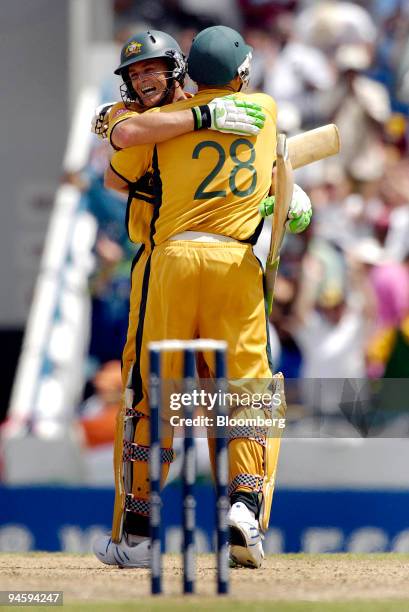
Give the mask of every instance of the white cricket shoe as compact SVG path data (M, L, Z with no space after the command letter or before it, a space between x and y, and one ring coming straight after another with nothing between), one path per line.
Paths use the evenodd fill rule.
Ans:
M99 536L93 543L93 551L97 558L103 563L109 565L115 565L124 568L150 568L151 553L150 551L151 547L150 540L148 537L135 545L129 545L125 535L123 536L121 542L117 544L112 541L111 536Z
M230 559L234 565L239 565L251 568L260 568L264 557L264 553L262 545L262 538L259 528L259 524L254 515L243 503L237 502L231 507L227 518L230 531Z

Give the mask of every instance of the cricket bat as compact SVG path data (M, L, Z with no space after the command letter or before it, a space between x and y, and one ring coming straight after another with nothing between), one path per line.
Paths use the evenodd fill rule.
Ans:
M287 144L288 144L289 156L292 168L295 169L336 154L340 151L340 140L338 128L335 124L328 124L318 128L299 134L288 139Z
M328 124L287 139L283 133L279 135L277 141L277 152L275 188L275 200L272 224L272 232L269 252L266 263L265 279L268 314L271 315L275 282L280 259L280 251L285 234L288 212L292 197L294 182L292 170L336 154L340 151L340 141L338 129L335 124Z
M294 184L293 171L290 159L287 140L285 134L279 134L277 140L276 180L275 181L275 203L272 222L272 231L269 252L266 263L265 277L266 291L268 314L271 314L275 283L280 257L280 249L285 235L288 212L292 197Z

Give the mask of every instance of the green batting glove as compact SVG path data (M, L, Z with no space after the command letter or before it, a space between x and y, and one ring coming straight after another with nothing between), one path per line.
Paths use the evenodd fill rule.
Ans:
M275 197L276 196L269 196L262 200L261 204L259 206L259 210L260 214L262 217L266 217L272 215L274 211Z
M303 232L309 225L312 217L312 210L307 211L302 213L298 218L291 219L287 223L287 227L291 233L296 234Z
M216 98L206 105L198 106L192 108L195 130L206 128L225 133L230 133L242 135L257 135L264 126L266 117L261 106L255 103L236 98L233 96L226 96L221 98Z

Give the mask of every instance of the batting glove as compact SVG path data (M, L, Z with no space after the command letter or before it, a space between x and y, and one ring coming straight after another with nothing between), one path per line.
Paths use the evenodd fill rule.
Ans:
M97 135L101 139L107 139L108 121L109 113L115 102L102 104L96 108L95 113L91 121L91 132Z
M265 122L266 117L261 106L257 104L238 99L233 96L226 96L221 98L216 98L206 105L198 106L192 108L195 130L204 129L210 129L225 133L230 133L242 135L257 135L263 127Z
M292 201L289 206L287 227L290 232L295 234L304 231L309 226L312 216L312 207L310 199L306 193L296 184L294 185ZM275 196L269 196L261 202L259 209L261 216L266 217L274 213Z
M287 224L288 228L291 233L300 233L308 227L310 223L312 215L312 207L310 198L302 188L295 183L293 191L293 195L288 212L288 218L289 220Z

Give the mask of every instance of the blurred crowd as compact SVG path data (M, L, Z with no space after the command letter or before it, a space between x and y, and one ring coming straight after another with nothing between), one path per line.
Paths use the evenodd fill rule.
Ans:
M208 25L221 24L240 29L248 43L254 47L250 89L267 92L278 104L278 129L289 136L331 122L338 124L343 148L339 156L295 171L295 180L310 194L314 212L311 227L301 235L287 235L282 254L270 330L272 351L276 369L293 379L369 379L409 377L409 3L396 0L369 0L361 2L288 0L115 0L116 41L120 44L134 32L151 27L164 30L177 38L186 54L194 34ZM90 355L96 367L120 359L127 323L130 263L136 248L128 242L123 223L125 205L121 197L103 189L102 176L107 145L96 141L88 172L88 195L90 208L98 219L100 230L96 246L98 264L91 283L93 314ZM119 99L119 81L112 78L101 84L101 101ZM269 232L267 226L258 246L258 253L265 257Z

